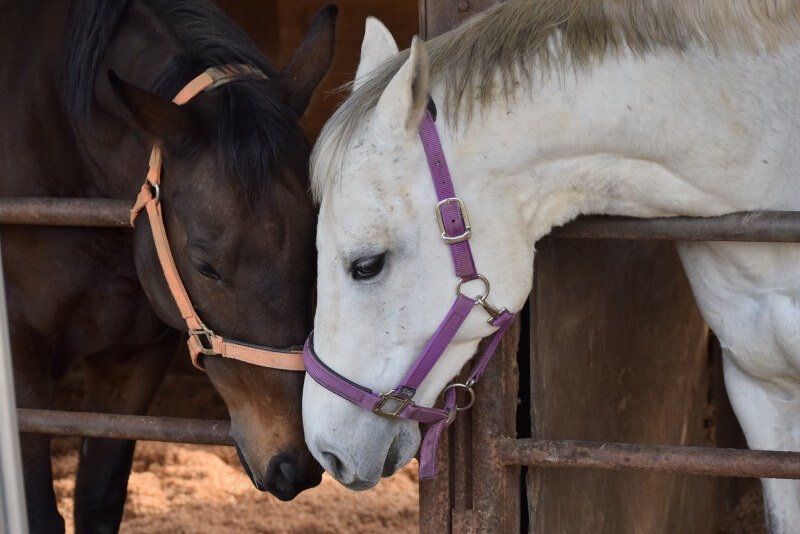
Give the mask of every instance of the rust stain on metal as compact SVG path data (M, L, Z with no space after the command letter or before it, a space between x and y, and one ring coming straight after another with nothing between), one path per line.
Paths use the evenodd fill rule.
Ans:
M144 416L107 414L30 409L18 409L18 419L20 432L119 439L158 441L210 445L234 445L230 435L230 422L223 421Z
M583 217L553 231L552 236L559 238L617 239L630 240L672 240L782 242L800 242L800 212L747 212L707 218L693 217L673 217L645 219L603 216Z
M0 224L15 225L75 226L90 227L130 227L129 219L132 201L116 199L53 198L40 198L16 197L0 199Z
M507 465L524 465L540 467L566 467L663 472L710 476L800 479L800 452L769 451L657 445L548 440L536 439L516 440L502 437L494 443L495 452L500 460Z

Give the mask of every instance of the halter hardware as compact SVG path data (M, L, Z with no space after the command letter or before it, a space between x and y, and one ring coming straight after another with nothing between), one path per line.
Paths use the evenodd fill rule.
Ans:
M466 405L462 406L455 405L454 407L457 412L465 411L471 408L475 401L475 393L473 387L475 383L473 379L469 379L464 383L453 383L449 385L443 390L442 394L444 397L449 390L454 390L461 389L465 391L469 394L469 400Z
M197 342L200 351L203 355L212 356L217 354L213 346L214 332L201 323L200 328L194 329L190 329L188 332L189 336L193 337Z
M152 182L148 179L146 182L152 190L153 200L157 205L160 201L161 195L160 185L156 182Z
M456 197L453 197L444 199L437 203L435 210L437 218L438 225L441 232L441 236L445 243L450 245L465 242L471 238L471 230L470 221L466 207L463 201ZM442 211L443 207L453 203L457 204L464 224L464 232L456 236L449 236L445 224L445 217Z
M483 282L484 286L484 291L481 295L474 297L475 305L483 308L489 316L488 323L491 324L496 319L505 313L509 313L506 308L498 308L490 304L487 300L490 292L490 284L488 280L484 275L476 274L475 277L471 279L461 278L457 284L456 289L457 296L463 295L461 288L464 283L475 280L479 280Z
M377 404L375 406L372 411L376 414L387 418L396 419L406 407L415 405L411 397L398 395L395 394L395 390L391 390L380 394L379 396L382 400ZM390 403L394 403L395 409L385 410L384 407Z

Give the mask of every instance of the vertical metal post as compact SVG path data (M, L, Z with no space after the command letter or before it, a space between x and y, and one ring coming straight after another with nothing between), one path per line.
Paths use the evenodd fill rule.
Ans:
M0 523L1 531L12 534L27 534L28 529L25 498L21 465L21 458L11 354L4 278L2 272L2 262L0 253Z
M514 532L518 530L519 484L519 468L500 466L489 452L492 440L498 437L515 437L513 424L518 388L515 362L518 331L516 327L514 332L506 335L510 342L504 342L502 349L490 366L477 389L478 397L472 411L459 418L441 444L439 452L439 476L436 480L420 482L420 530L424 533ZM476 13L499 3L504 0L418 0L421 36L428 40L454 28Z

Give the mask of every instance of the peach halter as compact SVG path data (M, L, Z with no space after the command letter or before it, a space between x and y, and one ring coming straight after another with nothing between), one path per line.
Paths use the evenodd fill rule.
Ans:
M301 351L278 349L226 340L209 329L197 315L176 267L166 233L160 203L160 192L162 161L162 151L156 144L151 151L148 174L131 211L132 226L142 209L146 209L153 235L153 239L164 275L175 302L183 318L186 322L189 335L188 346L193 365L202 369L199 355L218 356L242 361L254 365L282 370L303 371L304 367ZM243 76L267 77L262 73L249 65L232 64L209 68L186 85L173 99L174 104L183 105L203 91L209 91Z

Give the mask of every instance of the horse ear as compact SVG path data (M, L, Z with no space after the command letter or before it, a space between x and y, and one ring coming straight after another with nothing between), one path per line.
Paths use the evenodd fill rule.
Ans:
M357 90L375 69L390 57L398 53L398 47L392 35L388 29L381 21L374 17L370 16L366 21L364 38L362 43L360 60L353 85L353 90Z
M400 131L410 136L416 136L429 101L429 83L430 69L428 52L424 43L420 38L414 37L410 50L409 57L389 83L380 98L376 107L376 114L395 131Z
M131 126L138 128L158 138L163 139L187 133L191 130L193 124L189 111L155 94L124 81L116 75L115 71L109 70L108 75L110 84L114 92L120 99L129 113L129 117L123 117L127 120L133 119Z
M304 113L316 88L329 69L333 60L335 40L335 28L338 11L337 5L327 4L315 17L299 48L281 74L282 80L288 91L288 102L292 110L299 116Z

